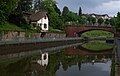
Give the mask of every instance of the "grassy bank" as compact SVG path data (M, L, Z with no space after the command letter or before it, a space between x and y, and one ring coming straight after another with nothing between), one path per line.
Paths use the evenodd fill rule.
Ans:
M95 42L91 42L83 44L82 47L92 51L100 51L110 49L114 48L113 47L113 45L109 45L103 42L97 41L93 41Z
M0 25L0 30L3 31L23 31L25 30L21 28L16 26L16 25L9 23L5 23L4 25Z
M114 34L110 32L101 30L93 30L85 32L80 36L85 37L114 37Z
M23 29L19 27L16 27L18 26L7 22L3 25L0 25L0 31L25 31L31 33L40 32L40 29L31 29L33 28L29 29L24 29L26 28ZM64 33L64 31L62 30L56 29L52 27L49 27L49 32L58 33ZM29 26L28 24L27 26Z

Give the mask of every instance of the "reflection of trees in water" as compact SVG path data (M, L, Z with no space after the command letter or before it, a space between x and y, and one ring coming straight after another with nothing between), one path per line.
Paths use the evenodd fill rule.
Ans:
M60 52L53 55L50 55L50 60L49 58L50 61L48 66L49 66L49 71L52 67L53 68L57 66L58 67L62 66L62 67L64 70L65 71L70 67L74 65L78 65L79 71L81 68L81 64L84 63L92 63L93 59L95 62L104 62L103 59L107 59L107 60L111 58L113 56L109 55L88 55L84 56L76 55L78 56L74 55L68 56L63 53L65 52ZM56 65L60 63L61 63L61 65ZM54 74L56 71L58 70L54 70ZM51 65L53 64L53 66L50 66Z
M55 72L60 68L61 65L62 67L65 71L70 67L74 65L78 65L78 69L80 70L81 68L81 64L86 63L91 63L93 59L96 62L103 62L102 59L108 59L112 57L111 55L85 55L87 56L74 55L68 56L70 55L65 55L63 51L59 51L61 52L56 52L49 54L49 63L48 65L44 67L39 65L40 64L32 63L31 64L31 59L35 57L26 58L20 59L22 60L17 61L14 63L9 64L7 67L6 67L2 69L7 69L3 72L7 74L4 76L10 76L10 74L15 74L11 76L17 76L18 73L19 75L20 76L33 76L31 75L36 76L55 76Z

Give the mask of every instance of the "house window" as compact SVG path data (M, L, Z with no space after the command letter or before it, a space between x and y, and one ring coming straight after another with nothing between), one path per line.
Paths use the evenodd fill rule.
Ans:
M39 26L39 24L36 25Z
M47 24L44 24L44 28L47 28Z
M40 26L42 26L42 23L40 23Z
M46 17L45 15L44 19L48 18Z
M44 58L45 61L47 59L47 55L45 53Z

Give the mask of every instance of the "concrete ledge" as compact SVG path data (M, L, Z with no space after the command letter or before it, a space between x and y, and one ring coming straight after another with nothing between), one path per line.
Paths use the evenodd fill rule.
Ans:
M74 39L72 40L68 40L56 41L42 42L27 43L24 43L12 44L0 45L0 55L4 55L13 53L17 53L22 52L35 50L40 49L48 48L53 47L67 45L69 44L80 43L84 41L81 39L76 39L78 40Z

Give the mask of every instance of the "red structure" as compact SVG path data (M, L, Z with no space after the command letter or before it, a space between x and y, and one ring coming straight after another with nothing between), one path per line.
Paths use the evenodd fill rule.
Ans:
M116 33L116 30L112 27L98 26L65 26L65 30L67 38L68 37L76 37L78 33L81 33L92 30L101 30L108 31L114 33Z

